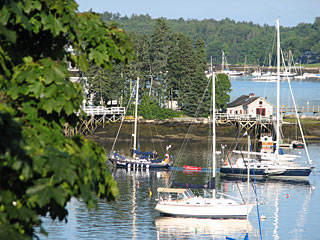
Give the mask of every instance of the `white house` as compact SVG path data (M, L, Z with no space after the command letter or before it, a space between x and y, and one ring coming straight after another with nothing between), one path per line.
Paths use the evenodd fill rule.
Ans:
M174 100L173 101L169 101L164 104L164 107L167 109L178 110L179 108L178 101Z
M266 99L262 97L256 97L255 94L251 93L248 95L243 95L238 98L227 105L227 111L228 115L233 116L247 116L252 118L263 117L271 118L273 114L273 105Z

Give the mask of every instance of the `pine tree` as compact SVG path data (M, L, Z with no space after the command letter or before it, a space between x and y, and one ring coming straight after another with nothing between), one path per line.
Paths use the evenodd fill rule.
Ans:
M166 90L167 70L168 57L169 51L169 46L168 42L170 41L171 37L171 32L169 28L166 23L165 19L159 17L156 21L153 32L151 36L151 43L150 50L151 60L151 64L153 80L150 85L151 89L151 95L157 97L158 101L161 105L164 103L164 99L163 95Z

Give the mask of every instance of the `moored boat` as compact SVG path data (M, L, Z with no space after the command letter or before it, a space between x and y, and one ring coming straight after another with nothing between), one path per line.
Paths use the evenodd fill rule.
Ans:
M135 119L134 126L133 141L133 145L130 151L130 156L122 155L113 150L117 137L116 137L111 151L108 157L109 161L115 166L120 168L139 169L147 169L156 168L158 169L163 168L163 169L171 167L170 160L169 150L172 146L170 145L166 147L166 153L164 159L158 158L158 154L155 152L142 152L137 149L137 134L138 114L137 116L138 108L139 84L139 79L137 77L135 95L136 93L135 108Z
M185 183L176 183L172 182L170 187L160 187L157 189L158 195L157 203L155 209L160 212L160 215L179 217L209 218L218 219L243 219L247 218L253 206L254 205L249 203L249 196L246 202L229 198L225 198L225 195L220 193L220 197L216 197L215 183L216 171L216 151L215 108L215 75L212 71L212 107L213 105L212 114L212 147L211 152L212 156L212 177L208 182L203 184ZM203 189L203 196L198 196L194 195L191 189L195 189ZM182 188L174 188L178 186Z

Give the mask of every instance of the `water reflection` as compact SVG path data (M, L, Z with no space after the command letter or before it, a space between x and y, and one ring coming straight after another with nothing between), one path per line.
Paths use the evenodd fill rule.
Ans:
M161 217L158 217L155 219L155 223L157 231L157 239L182 239L186 238L190 239L195 238L226 239L226 237L231 237L237 239L244 239L245 234L252 232L252 226L250 222L246 220L235 219L235 220L230 219L226 220L207 219L187 218Z

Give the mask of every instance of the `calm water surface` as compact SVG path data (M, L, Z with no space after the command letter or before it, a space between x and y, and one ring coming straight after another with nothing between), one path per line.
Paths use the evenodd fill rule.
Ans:
M157 196L156 192L157 186L163 186L169 177L169 171L150 171L146 172L136 171L127 171L121 169L112 173L117 182L120 193L118 200L112 203L108 203L100 200L98 209L88 211L85 205L74 198L68 206L69 215L67 224L44 219L44 225L49 233L48 239L226 239L226 236L238 239L243 239L247 230L249 230L249 239L260 239L259 230L258 212L255 207L250 214L249 224L242 220L233 220L229 221L169 218L159 217L159 213L154 210ZM259 213L265 216L266 220L260 221L262 239L317 239L319 235L318 230L320 223L320 174L319 170L320 164L320 145L315 144L309 146L310 155L314 162L316 168L310 176L309 181L301 183L277 181L256 181L256 190L260 202ZM207 153L206 143L190 147L185 151L189 158L181 161L181 165L186 164L201 166L206 165ZM217 188L223 192L240 198L239 189L245 198L246 194L246 182L224 179L220 179L217 184ZM186 181L201 182L205 180L207 173L203 172L189 172L177 171L175 178L180 181ZM120 147L125 151L129 143L119 143ZM251 201L256 201L251 187ZM178 154L178 150L173 148L173 154ZM105 143L105 147L111 147L110 143ZM143 143L147 146L151 143ZM177 147L179 142L174 143ZM302 158L306 157L302 153ZM153 193L151 197L149 191Z
M260 239L259 226L260 222L262 239L319 239L320 213L320 144L311 144L309 148L310 155L316 168L310 176L308 182L256 181L256 192L260 203L259 214L266 217L265 221L259 221L257 208L253 209L250 214L249 222L240 220L211 220L168 218L160 217L158 212L154 210L157 196L156 192L157 186L163 186L169 177L169 171L147 171L149 172L118 170L112 173L117 182L120 193L117 201L110 203L100 200L98 208L88 211L84 203L74 199L68 205L69 215L67 224L44 218L44 227L49 233L48 239L226 239L226 236L238 239L243 239L246 232L249 232L249 239ZM232 80L232 86L231 101L241 95L253 92L258 96L265 96L275 105L276 83L254 82L242 77L242 79ZM320 105L319 91L320 87L320 81L303 80L304 81L292 81L292 87L298 105ZM206 143L198 142L193 142L184 150L184 154L179 165L189 164L203 167L207 166L207 157L208 147ZM246 195L246 182L218 178L217 187L220 191L236 197L240 197L239 188L244 198ZM156 149L160 155L164 153L166 144L172 144L172 154L179 157L182 142L165 142L146 142L140 144L147 150ZM175 180L180 181L186 181L199 183L205 181L209 172L192 172L176 171ZM290 95L287 82L281 81L281 104L293 106L289 102ZM127 153L131 142L118 142L116 149ZM108 151L111 147L112 142L103 142L102 144ZM306 155L302 152L301 162L306 162ZM255 201L255 196L251 187L251 201ZM47 239L42 235L40 239Z
M232 87L232 91L230 94L231 102L237 98L242 95L247 95L251 92L258 96L266 97L272 104L276 105L276 82L259 82L251 81L251 77L240 77L236 78L232 78L231 81ZM319 92L320 88L320 79L311 79L299 80L291 79L291 85L295 100L297 105L306 106L309 104L311 106L320 105L320 96ZM281 80L280 85L280 97L281 105L293 106L290 92L288 82L287 80Z

